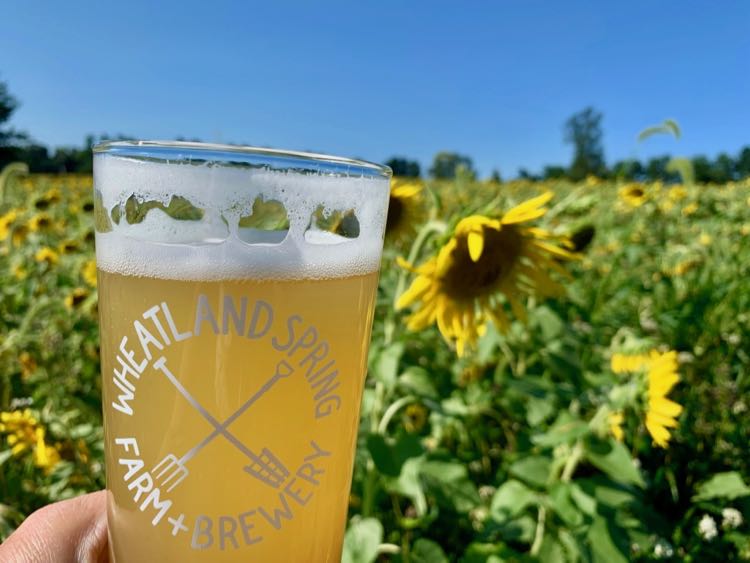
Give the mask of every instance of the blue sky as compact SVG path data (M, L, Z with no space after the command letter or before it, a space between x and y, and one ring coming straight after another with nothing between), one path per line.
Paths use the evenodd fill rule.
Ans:
M86 133L121 133L140 138L196 137L206 140L321 151L382 161L393 155L411 156L426 168L437 150L454 150L471 156L483 176L495 168L510 177L522 166L536 172L546 163L569 163L572 149L563 143L562 124L569 115L591 104L604 113L605 153L608 162L634 156L643 158L667 152L681 155L735 153L750 142L750 2L740 1L516 1L240 2L214 1L40 2L5 0L0 38L0 77L22 103L11 124L49 145L80 145ZM637 147L635 137L642 127L674 117L683 128L683 140L652 139Z

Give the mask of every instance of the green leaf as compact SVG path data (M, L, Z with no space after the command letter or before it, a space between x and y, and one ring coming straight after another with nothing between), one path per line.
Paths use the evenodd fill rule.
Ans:
M633 461L628 451L623 444L613 439L607 441L591 439L586 441L585 457L593 465L601 470L614 480L620 482L645 487L645 483Z
M497 529L503 538L510 542L530 543L533 539L536 528L536 520L527 515L504 523Z
M125 203L125 218L128 224L138 224L143 221L150 210L156 208L163 208L161 202L151 200L141 201L135 194L129 196Z
M546 563L566 563L565 553L561 544L553 538L550 534L545 534L539 554L539 561L542 561Z
M167 206L165 207L161 204L158 205L165 213L174 219L181 220L191 220L193 221L202 219L204 212L203 210L195 206L188 200L181 196L172 196Z
M436 495L439 504L451 506L459 513L467 513L480 504L480 498L475 485L468 477L467 469L463 464L454 462L432 461L425 461L421 466L420 472L430 492Z
M409 555L409 561L416 563L448 563L448 559L439 544L428 539L420 538L413 545Z
M545 342L550 342L558 337L562 332L564 328L564 323L557 314L548 307L544 306L539 306L534 312L534 319L541 329L543 337Z
M598 504L609 507L614 509L622 507L626 505L631 505L637 500L632 491L628 491L626 487L615 482L609 483L595 484L593 491ZM595 478L590 481L596 482Z
M379 434L369 434L366 441L368 450L378 471L383 475L394 477L398 477L405 462L410 458L417 457L423 454L423 450L419 438L412 434L405 434L401 436L396 440L384 436Z
M370 563L376 560L379 545L382 541L383 535L383 528L381 523L375 518L367 518L359 520L353 520L345 534L343 545L343 550L341 559L342 563Z
M694 184L694 168L691 160L683 157L674 157L669 160L666 165L665 168L667 172L678 173L683 184L690 185Z
M527 456L513 463L509 469L509 473L515 477L533 486L541 487L545 486L549 477L550 469L550 458L543 456Z
M550 396L541 399L530 397L527 403L526 415L527 421L531 427L535 427L543 422L555 412L556 408L553 400Z
M511 479L499 487L492 498L490 509L490 514L493 519L501 523L509 520L519 514L526 508L537 503L539 499L537 494L519 481Z
M576 483L570 483L570 494L571 498L581 510L581 511L590 516L593 516L597 511L597 503L595 498L586 492Z
M416 366L410 366L398 377L398 384L406 391L422 397L433 399L438 399L439 395L432 381L432 377L428 371L423 368Z
M102 233L110 232L112 229L112 225L110 219L107 214L103 204L103 198L102 193L98 190L94 190L94 213L95 231Z
M114 223L119 225L121 218L122 212L121 207L119 204L112 208L110 213L111 217L111 218Z
M320 205L313 213L311 219L311 225L320 230L327 231L348 238L357 238L359 235L360 227L359 222L354 209L344 210L330 210L327 212L324 206Z
M579 561L582 559L581 554L581 549L577 540L568 530L562 529L558 529L558 538L560 543L563 547L567 555L567 561Z
M387 391L391 391L396 386L399 363L404 350L404 344L400 342L390 345L381 351L374 362L373 369L373 376L384 385Z
M534 444L544 447L553 447L565 443L571 443L589 432L589 426L584 422L574 418L567 412L562 412L550 427L548 431L542 434L534 435L531 439Z
M460 396L451 396L441 402L441 406L445 414L452 416L456 416L458 417L470 415L470 408Z
M1 452L0 453L0 466L2 466L6 461L12 457L13 453L12 454L12 449L8 449Z
M528 559L518 552L504 545L496 543L484 543L474 542L469 545L463 554L460 559L460 563L501 563L505 561L525 561Z
M289 228L289 221L287 211L283 203L272 199L265 202L262 197L258 196L253 203L251 215L240 217L238 224L239 228L250 228L267 231L272 231L285 230Z
M588 532L587 538L592 551L594 561L602 563L627 563L628 559L629 545L623 541L622 535L615 530L611 522L601 516L596 516Z
M666 119L661 124L648 127L640 132L637 138L638 142L641 142L655 135L662 134L671 134L678 140L681 136L681 131L679 126L675 120L671 119Z
M571 484L558 482L550 490L548 499L550 507L569 527L576 527L583 523L584 517L580 510L573 501L571 497Z
M385 483L385 487L389 492L396 493L411 499L419 516L424 516L427 512L427 504L420 476L420 467L424 460L422 457L408 459L403 465L398 478L387 479Z
M747 486L738 472L734 471L716 474L698 487L698 491L696 495L691 498L695 502L717 498L728 499L733 499L746 496L750 493L750 487Z

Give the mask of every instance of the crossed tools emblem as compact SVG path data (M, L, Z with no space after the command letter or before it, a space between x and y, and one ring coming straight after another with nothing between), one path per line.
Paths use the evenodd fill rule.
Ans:
M291 365L284 360L278 362L273 375L231 415L224 422L220 422L208 412L167 367L165 357L160 357L152 366L163 373L171 383L198 413L213 426L213 431L180 458L170 452L153 468L152 473L161 488L169 486L166 490L170 492L186 478L189 473L186 464L211 442L220 435L224 438L249 459L251 463L242 468L250 475L275 488L279 487L289 475L289 471L283 464L268 448L264 447L260 453L255 453L248 448L228 430L229 426L275 385L278 381L291 375L294 371Z

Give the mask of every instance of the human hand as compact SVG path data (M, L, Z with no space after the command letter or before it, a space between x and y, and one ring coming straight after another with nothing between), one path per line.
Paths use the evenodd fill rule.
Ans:
M4 563L105 563L109 560L107 546L108 542L106 512L106 491L100 491L72 499L52 504L38 510L29 516L23 523L0 547L0 560Z

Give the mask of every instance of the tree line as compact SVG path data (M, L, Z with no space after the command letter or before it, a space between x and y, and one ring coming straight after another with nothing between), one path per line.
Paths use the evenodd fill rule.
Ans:
M578 181L592 175L603 178L618 178L627 180L677 182L681 178L670 165L671 156L665 155L646 160L630 159L615 162L610 168L606 164L602 142L602 114L589 106L570 117L564 125L564 141L573 146L573 158L568 166L546 165L539 174L520 168L514 177L533 180L554 179L567 179ZM91 173L93 168L91 148L95 143L107 139L129 139L124 135L88 135L80 147L59 147L52 149L35 140L27 133L13 129L7 124L20 103L9 91L6 83L0 81L0 169L10 162L25 162L32 173ZM750 146L746 146L733 156L723 152L713 159L701 155L691 158L694 179L698 182L724 183L750 176ZM471 157L454 152L443 151L436 154L425 175L437 179L450 179L460 175L476 179L477 173ZM418 178L424 176L419 162L404 156L394 156L386 162L397 176ZM502 182L499 170L493 170L490 179Z

